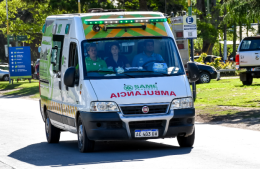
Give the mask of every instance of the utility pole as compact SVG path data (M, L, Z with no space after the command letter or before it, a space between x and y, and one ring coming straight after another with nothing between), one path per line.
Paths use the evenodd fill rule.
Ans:
M80 0L78 0L78 13L81 13L81 9Z
M192 15L192 11L191 0L188 0L188 15L191 16ZM194 61L193 50L193 39L190 39L191 49L191 61Z
M194 62L194 58L193 43L193 39L190 39L191 50L189 51L191 51L190 53L191 55L190 54L191 58L191 61ZM191 0L188 0L188 15L191 16L192 16L192 7ZM196 96L196 86L195 82L192 82L193 98L195 102Z
M207 14L211 14L210 13L209 0L207 0Z
M260 24L258 19L258 33L256 34L260 35Z
M167 11L166 10L166 0L165 1L165 15Z
M225 22L224 25L224 56L223 61L226 62L227 58L227 43L226 32L227 26ZM224 9L224 17L226 14L226 6Z
M9 50L9 30L8 15L8 5L7 0L6 1L6 9L7 23L7 48L8 60L9 58L8 62L10 63L10 62L9 59L10 61ZM10 68L11 67L9 63L9 85L10 83L11 85L10 73L11 69Z

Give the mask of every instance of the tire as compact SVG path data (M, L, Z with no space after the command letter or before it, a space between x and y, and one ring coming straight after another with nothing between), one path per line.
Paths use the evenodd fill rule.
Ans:
M58 143L60 138L60 134L61 130L58 128L57 128L51 124L49 117L48 116L45 122L45 126L46 138L49 144L50 143Z
M247 80L246 81L242 81L243 85L252 85L253 79L253 77L249 74L247 74L246 78Z
M78 136L78 147L80 152L83 153L88 152L92 152L94 149L95 141L91 140L88 139L85 129L85 126L83 125L81 117L79 115L78 122L77 134Z
M193 135L191 135L187 137L181 136L177 136L178 144L179 142L180 147L192 147L194 143L195 139L195 127L194 130L192 134Z
M206 72L203 72L200 74L199 81L197 82L202 83L208 83L212 80L211 79L210 75Z
M3 77L4 82L5 81L9 81L9 77L10 76L6 75L4 76Z

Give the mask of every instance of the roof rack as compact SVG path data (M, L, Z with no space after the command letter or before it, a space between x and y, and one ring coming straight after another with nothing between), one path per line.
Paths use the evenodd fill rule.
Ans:
M110 9L96 8L92 8L88 10L89 13L93 13L108 12L123 12L127 10L123 9Z

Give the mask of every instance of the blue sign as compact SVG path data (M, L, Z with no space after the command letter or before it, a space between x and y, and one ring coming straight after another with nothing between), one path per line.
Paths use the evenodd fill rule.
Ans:
M187 25L188 24L192 24L194 21L193 17L190 16L186 18Z
M30 47L28 46L26 47L9 47L9 65L10 77L11 79L24 78L31 78L31 58Z

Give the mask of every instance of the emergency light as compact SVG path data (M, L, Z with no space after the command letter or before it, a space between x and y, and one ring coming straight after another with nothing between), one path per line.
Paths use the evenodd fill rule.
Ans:
M122 18L110 20L100 20L102 19L96 20L91 20L89 19L84 21L85 24L87 25L91 25L108 24L123 24L140 23L150 23L165 22L168 20L165 18L159 17L161 18L151 18L153 19L149 18L135 19L122 19Z

